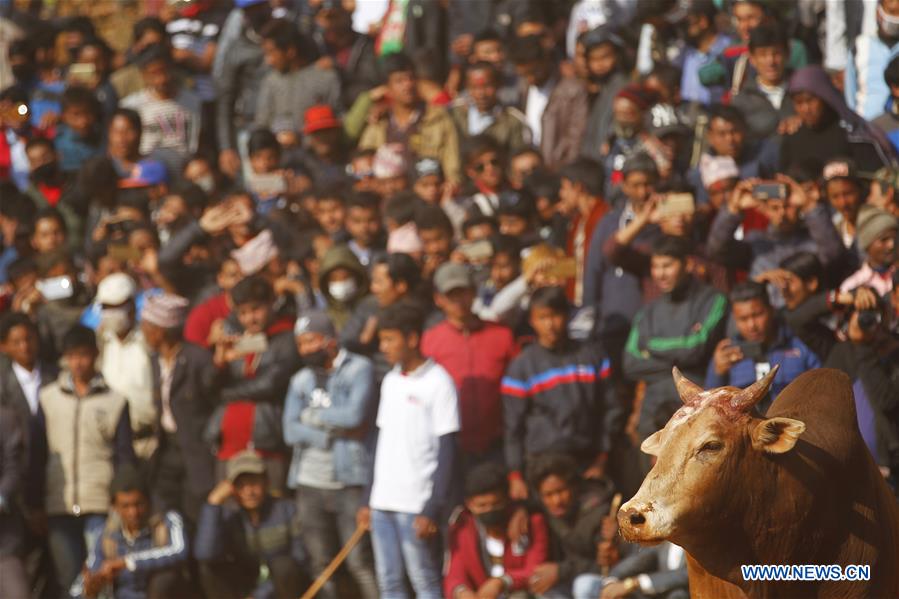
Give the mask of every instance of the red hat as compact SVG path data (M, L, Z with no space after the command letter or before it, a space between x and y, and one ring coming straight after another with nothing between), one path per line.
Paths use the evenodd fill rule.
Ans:
M336 128L340 126L340 122L335 115L331 107L327 105L315 105L306 110L304 117L304 123L303 134L310 134L319 130Z
M629 84L620 90L615 96L619 98L625 98L631 101L635 104L642 110L647 110L655 103L656 97L654 93L643 86L639 84Z

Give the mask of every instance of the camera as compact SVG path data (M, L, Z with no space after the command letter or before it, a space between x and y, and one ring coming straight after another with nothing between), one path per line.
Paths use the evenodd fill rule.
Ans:
M882 316L879 310L873 309L866 310L862 310L858 311L857 323L860 329L865 332L869 332L876 328L882 321Z

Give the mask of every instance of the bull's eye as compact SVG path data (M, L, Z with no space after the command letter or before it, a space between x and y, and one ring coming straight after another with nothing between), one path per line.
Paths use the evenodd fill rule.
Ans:
M721 442L712 440L704 443L699 449L699 453L708 452L715 452L720 450L723 448L723 444Z

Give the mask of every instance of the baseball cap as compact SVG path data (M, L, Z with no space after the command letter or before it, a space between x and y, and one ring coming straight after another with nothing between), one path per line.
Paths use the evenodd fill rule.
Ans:
M319 310L310 310L305 312L297 318L294 328L294 336L299 336L306 333L317 333L333 339L336 337L336 332L333 324L326 312Z
M834 179L856 179L858 176L854 162L850 159L846 158L840 158L829 161L823 168L822 177L826 183Z
M535 204L530 194L524 191L520 192L507 191L499 193L497 215L509 215L529 218L535 213Z
M236 7L241 9L245 8L268 1L269 0L233 0Z
M168 182L168 174L165 166L161 161L149 160L142 160L135 164L128 176L119 182L119 188L134 188L147 187Z
M261 457L254 450L246 450L229 459L226 466L226 475L228 480L232 483L242 474L265 474L266 470L265 465Z
M464 288L474 288L475 286L473 278L467 266L453 262L449 262L440 266L437 270L434 276L434 286L439 293L444 295L455 289Z
M593 48L604 43L609 43L619 49L623 49L625 45L622 39L608 28L603 26L599 26L583 34L580 40L588 52Z
M443 178L443 171L440 162L433 158L423 158L415 162L412 171L412 180L416 181L426 176L435 175Z
M136 285L133 279L125 273L114 273L105 277L100 283L97 288L96 301L101 304L112 306L116 306L124 303L129 300L134 298L136 291Z
M340 126L340 122L335 115L332 108L327 105L315 105L306 110L304 117L304 123L303 134L310 134L322 130L336 128Z

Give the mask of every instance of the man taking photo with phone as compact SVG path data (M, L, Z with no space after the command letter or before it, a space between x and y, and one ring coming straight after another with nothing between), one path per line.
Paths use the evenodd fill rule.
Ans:
M759 411L763 414L771 402L789 383L805 371L821 367L821 361L777 316L769 301L767 290L761 282L747 281L736 285L730 294L731 312L737 331L736 335L723 339L717 345L705 379L705 388L713 388L725 386L746 387L768 374L776 365L780 366L770 390L768 398L758 404Z

